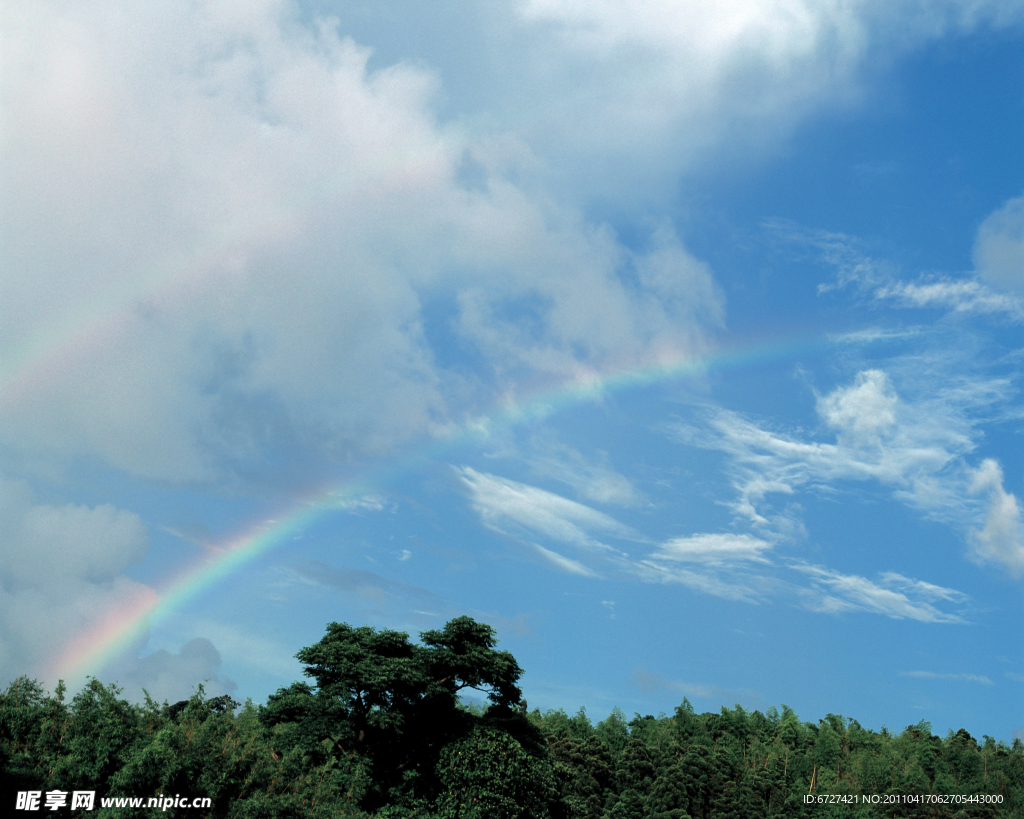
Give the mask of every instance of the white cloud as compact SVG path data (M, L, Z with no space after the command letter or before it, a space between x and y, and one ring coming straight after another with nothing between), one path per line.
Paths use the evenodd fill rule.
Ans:
M53 686L61 676L73 690L85 680L72 676L80 670L66 666L66 657L79 655L92 635L108 632L154 607L158 592L126 575L128 568L144 559L149 543L147 528L138 515L106 505L47 504L39 501L26 484L0 477L0 679L12 679L25 673ZM143 687L157 700L189 698L196 684L205 682L208 696L232 692L238 687L232 680L217 673L221 662L219 650L205 637L190 639L177 654L161 650L140 658L138 653L148 639L144 633L122 648L103 668L93 667L87 672L118 683L130 699L141 700Z
M707 409L705 427L683 422L671 430L680 443L725 452L737 498L730 503L736 515L775 538L801 530L797 506L776 510L772 496L792 496L800 490L834 494L857 482L876 482L894 497L932 519L958 528L970 541L974 560L1000 563L1018 575L1024 567L1020 514L1016 498L1002 489L1001 472L994 461L975 470L965 461L974 448L975 426L984 417L999 413L998 405L1010 395L1006 380L952 374L947 361L918 356L892 362L911 394L907 399L896 391L891 376L879 369L861 371L851 384L817 397L817 412L824 425L835 433L835 442L811 441L773 431L735 413L719 409ZM986 524L979 529L976 522L983 518Z
M605 514L584 505L539 488L462 467L456 470L484 524L493 530L516 537L554 565L573 574L591 577L600 576L595 569L541 546L529 539L536 535L575 547L590 563L602 563L616 574L633 577L649 583L673 583L726 599L754 601L765 599L777 583L770 578L755 576L741 570L747 565L767 563L760 553L771 547L767 542L747 535L719 534L699 534L666 542L645 558L636 558L601 541L598 537L639 542L646 540L642 535ZM680 565L686 563L696 564L693 568Z
M651 555L652 558L680 562L692 562L715 566L740 563L747 561L763 563L769 562L761 553L771 549L771 545L765 540L744 534L718 533L720 534L696 534L692 536L675 538L660 545L657 551Z
M858 374L853 385L846 388L839 388L826 396L818 398L817 412L829 426L837 430L841 440L845 438L855 445L860 446L869 443L879 443L882 435L890 431L896 425L896 410L898 399L886 374L878 370L868 370Z
M799 561L788 561L780 567L766 557L774 547L770 541L745 533L702 533L666 540L644 557L632 557L594 539L591 531L640 542L644 538L603 513L541 489L463 467L456 470L484 524L495 531L514 536L560 570L586 577L601 577L594 568L529 540L531 533L576 547L592 563L600 561L617 576L632 577L646 583L680 585L698 592L730 600L758 603L796 595L807 609L829 614L857 611L943 624L964 622L961 615L944 610L950 605L963 606L969 598L959 591L890 572L881 573L877 582ZM809 586L799 586L780 575L780 569L808 577Z
M873 294L877 300L893 300L903 307L922 308L946 308L956 313L979 314L1003 314L1017 321L1024 321L1024 303L1017 297L1000 292L974 279L955 279L945 276L931 276L915 282L895 281L877 288Z
M939 673L924 671L911 671L909 672L899 672L897 676L924 679L935 679L974 682L986 685L993 685L992 681L987 676L963 673Z
M636 540L639 535L609 516L591 508L542 489L464 467L455 471L464 485L469 490L472 503L486 525L502 532L511 527L516 530L538 533L550 539L575 546L589 552L607 555L620 555L619 551L597 540L591 533L611 536L619 539Z
M673 193L676 175L713 158L744 162L775 148L803 117L822 109L857 105L865 78L882 70L896 57L933 38L986 25L1003 26L1021 18L1021 8L1006 2L895 4L866 0L790 0L768 3L745 0L658 0L640 5L609 0L528 0L517 4L536 36L536 46L528 41L508 116L518 115L527 120L529 139L577 187L583 185L612 202ZM598 160L614 156L605 173L594 173Z
M909 596L931 600L942 600L959 604L966 603L968 599L967 595L955 590L942 587L922 581L909 578L894 572L884 572L880 575L880 579L885 586L894 589L904 589Z
M317 506L326 506L358 515L370 512L379 512L391 508L386 498L376 495L363 495L351 497L341 491L318 501Z
M921 327L895 330L876 327L838 334L830 334L828 337L830 342L854 345L864 345L876 342L900 339L913 338L921 335L922 331Z
M768 575L757 575L746 572L732 564L685 567L677 561L663 562L665 558L655 553L649 558L636 561L628 568L635 576L648 583L678 584L698 592L729 600L757 603L768 600L777 593L781 584Z
M435 47L436 70L398 61L370 71L371 53L328 23L306 27L285 0L262 0L242 14L227 0L188 6L159 0L144 5L23 3L6 6L3 163L5 278L0 310L0 349L4 349L3 442L30 455L95 455L138 476L185 481L310 475L309 462L384 451L460 418L466 404L487 405L495 395L542 377L559 384L611 367L630 368L701 347L701 330L722 321L723 299L710 271L666 227L655 229L644 252L627 250L608 229L582 218L575 187L648 197L675 190L675 173L730 133L771 141L812 108L845 95L874 48L904 47L952 30L1007 23L1015 16L997 5L943 5L898 13L874 4L660 2L640 15L615 3L509 3L465 18L482 29L461 51ZM437 121L444 80L489 106L485 117L467 108L456 124ZM473 379L439 364L446 345L473 345L486 362ZM400 41L387 8L337 11L374 16L383 51ZM489 60L463 78L481 42L511 59ZM438 329L432 311L439 303L456 314ZM267 451L294 453L269 471ZM621 482L605 486L609 498L628 492ZM488 73L498 63L514 76Z
M991 285L1003 291L1024 297L1024 196L1007 200L1005 205L988 216L978 228L973 251L973 260L977 274Z
M527 457L532 472L541 477L553 479L571 486L578 495L592 502L625 506L636 506L642 501L642 496L625 476L611 467L606 452L597 452L596 457L588 458L578 451L555 440L549 435L534 440L531 444L532 453Z
M578 561L572 559L534 543L532 546L537 553L557 567L571 574L592 578L600 577L599 575Z
M878 583L857 575L847 575L823 567L795 561L791 566L795 571L805 574L810 580L811 588L799 591L804 605L811 610L835 614L851 611L861 611L879 614L895 619L911 619L923 622L940 623L956 623L964 621L958 614L943 611L932 604L937 598L948 601L965 602L966 596L956 591L913 580L891 573L882 574Z
M124 618L124 612L143 610L155 600L155 590L126 576L125 570L142 559L148 547L148 534L142 521L134 514L107 505L88 507L72 504L52 505L39 502L27 485L0 477L0 677L11 679L26 673L53 685L57 679L46 679L78 635L103 626L110 618ZM71 685L83 680L68 680Z
M370 53L326 24L307 29L283 0L263 0L240 15L229 0L190 6L159 0L144 5L23 3L6 15L3 151L4 297L0 302L0 349L5 350L2 441L27 453L91 454L135 475L181 481L265 477L268 451L293 453L269 471L293 481L309 473L308 462L383 452L447 424L451 415L540 377L556 383L610 366L631 367L700 345L701 327L721 321L722 299L709 270L664 229L654 232L647 252L628 251L606 228L586 222L573 205L556 201L538 180L530 148L516 135L438 123L438 75L403 62L368 71ZM437 364L448 344L475 346L487 363L468 379ZM429 334L436 304L451 306L457 315Z
M972 557L980 563L993 563L1003 566L1015 577L1020 577L1024 572L1024 528L1019 504L1015 496L1004 489L1002 470L994 459L985 459L974 473L970 486L970 493L988 497L988 507L983 528L970 530L969 538L972 549Z
M907 309L935 309L949 311L954 314L1002 316L1016 322L1024 321L1023 280L1024 263L1017 260L1021 253L1021 232L1024 228L1024 197L1009 202L985 220L979 229L974 248L975 275L971 277L955 277L944 274L922 274L914 281L901 278L897 269L890 263L867 256L854 238L841 233L806 229L785 221L769 221L765 225L773 234L794 245L813 248L824 262L836 269L836 280L818 285L819 295L852 286L879 302L888 302ZM851 334L850 340L862 341L875 337L878 331L871 331L866 339L863 334ZM893 337L892 331L886 331L882 337Z

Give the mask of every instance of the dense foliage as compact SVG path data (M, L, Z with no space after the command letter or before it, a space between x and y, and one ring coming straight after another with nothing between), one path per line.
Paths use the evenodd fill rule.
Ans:
M512 655L495 649L494 629L461 616L413 644L406 633L331 623L323 640L297 653L311 682L296 682L272 695L264 706L206 697L201 685L191 700L163 706L148 698L141 706L119 698L120 690L93 680L68 702L63 684L52 694L23 676L0 695L0 797L13 809L17 792L96 791L94 809L63 807L49 815L152 816L154 808L103 807L102 797L210 797L210 809L171 807L159 811L167 816L262 817L374 817L396 819L745 819L749 817L1024 817L1024 744L1015 739L1012 747L986 736L980 742L964 730L939 738L924 721L896 733L865 730L854 720L831 714L816 723L801 721L789 707L748 712L741 707L697 715L686 699L671 715L626 717L618 708L594 726L583 709L571 717L565 711L529 712L517 684L522 672ZM468 688L485 694L488 707L465 706L460 698Z

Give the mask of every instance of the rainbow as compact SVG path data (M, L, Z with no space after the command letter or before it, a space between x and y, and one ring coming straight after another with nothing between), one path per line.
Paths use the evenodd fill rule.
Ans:
M599 400L604 396L636 388L700 376L711 371L727 371L791 357L828 347L829 339L806 338L748 344L741 347L698 356L666 356L654 365L602 374L584 373L570 384L536 395L527 401L510 402L484 417L477 417L441 433L403 458L361 480L324 486L272 518L262 519L209 548L207 555L158 589L101 617L95 625L75 636L47 665L44 678L76 680L99 673L111 660L145 639L150 626L167 619L184 606L224 581L256 558L290 541L296 534L351 502L385 486L397 477L444 456L461 445L486 439L493 430L518 426L574 406Z

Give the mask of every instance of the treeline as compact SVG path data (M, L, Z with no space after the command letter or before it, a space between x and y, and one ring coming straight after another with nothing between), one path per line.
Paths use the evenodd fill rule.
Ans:
M63 683L51 695L37 682L20 677L0 697L0 799L12 811L19 793L46 793L67 793L66 804L48 815L151 817L155 808L102 807L102 797L210 797L210 809L172 807L159 811L167 816L264 817L374 817L390 819L735 819L770 817L1024 817L1024 745L1016 738L1011 747L986 736L980 742L964 730L939 738L925 721L897 733L866 730L854 720L831 714L815 723L802 721L789 707L749 712L740 707L697 715L686 699L671 715L627 717L618 709L594 725L585 712L529 711L517 685L522 671L510 653L496 650L494 629L462 616L413 643L405 633L331 623L323 640L297 653L309 679L280 690L261 705L205 695L201 687L191 699L173 705L121 700L119 688L92 680L68 702ZM95 791L93 810L70 807L74 791ZM485 694L488 706L463 705L466 688Z

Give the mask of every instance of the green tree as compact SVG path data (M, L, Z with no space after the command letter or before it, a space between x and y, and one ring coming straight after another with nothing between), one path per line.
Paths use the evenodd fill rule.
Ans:
M623 712L616 706L606 719L598 723L595 727L595 735L604 742L613 753L620 753L626 745L629 738L629 728Z
M260 713L265 724L273 727L282 752L299 745L315 758L317 753L367 760L375 784L363 802L369 810L389 804L412 805L415 800L432 800L440 790L435 767L443 748L482 723L510 732L534 751L542 748L522 709L518 681L523 671L510 653L496 650L495 630L466 616L449 621L443 629L422 632L422 646L411 643L408 633L331 623L321 641L296 653L306 675L315 681L315 686L299 682L272 695ZM459 705L460 692L468 688L485 694L491 705L482 717Z
M496 632L492 627L475 621L466 615L449 621L441 631L432 630L423 632L420 637L425 647L431 688L428 694L436 695L442 692L454 700L461 690L468 687L485 693L495 708L510 708L521 704L522 695L517 683L522 674L522 670L511 653L495 650Z
M691 819L691 814L687 812L690 802L690 795L687 788L687 771L678 763L665 769L655 782L647 799L650 819Z
M612 757L606 745L594 735L582 741L567 735L551 743L550 752L555 774L562 800L570 817L594 819L602 815L612 784Z
M105 686L92 677L86 685L73 699L61 727L60 751L48 773L47 787L65 790L95 790L107 782L122 766L134 747L146 741L144 729L143 709L119 698L121 691L116 685ZM159 708L149 699L150 721L158 720Z
M442 791L437 799L436 815L441 819L546 819L549 815L549 805L556 797L551 768L547 763L528 754L519 742L505 732L479 725L464 738L445 747L436 768Z

